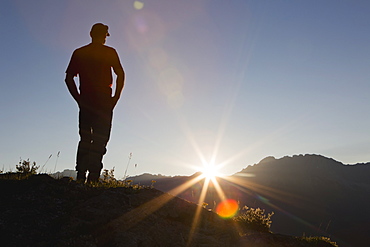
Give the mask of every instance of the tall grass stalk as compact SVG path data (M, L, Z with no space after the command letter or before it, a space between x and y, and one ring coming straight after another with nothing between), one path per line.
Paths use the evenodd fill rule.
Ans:
M50 155L42 167L40 171L41 174L45 166L48 162L52 156L52 154L50 154Z
M56 162L55 163L54 172L52 173L55 173L57 165L58 159L59 159L60 151L58 151L57 156Z
M127 172L132 156L132 152L130 152L128 159L128 163L127 164L124 176L124 181L125 181L127 177L126 178L127 174Z

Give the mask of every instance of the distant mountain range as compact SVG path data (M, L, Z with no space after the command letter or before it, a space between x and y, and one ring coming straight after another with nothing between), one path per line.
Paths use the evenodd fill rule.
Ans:
M368 230L370 226L370 162L351 165L346 165L333 159L318 155L296 155L277 159L270 157L265 158L257 164L251 165L231 176L223 178L217 178L218 183L226 198L236 199L241 207L245 206L265 209L267 213L273 211L271 231L278 233L299 236L326 236L337 242L341 246L367 246L370 241ZM179 197L195 203L204 203L199 200L204 183L204 179L196 179L201 173L196 173L191 176L172 176L155 175L146 173L141 175L127 178L135 183L149 186L153 185L156 189L173 194ZM209 209L214 209L221 200L215 186L210 182L204 201ZM75 176L75 172L70 169L63 172L54 174L53 177Z
M364 163L352 165L345 165L333 159L318 155L296 155L292 157L285 157L278 159L268 157L262 160L257 164L250 166L235 174L226 178L217 178L218 183L226 198L238 200L240 206L259 207L269 212L273 211L271 231L278 233L300 236L326 236L337 242L341 246L368 246L370 239L368 231L370 227L370 163ZM164 192L169 192L192 202L199 203L199 199L204 183L204 179L197 181L186 189L180 186L188 184L201 174L197 173L191 176L182 176L170 177L159 175L144 174L128 178L135 183L146 185L151 185L155 180L154 187ZM213 210L220 201L217 186L210 183L204 202Z

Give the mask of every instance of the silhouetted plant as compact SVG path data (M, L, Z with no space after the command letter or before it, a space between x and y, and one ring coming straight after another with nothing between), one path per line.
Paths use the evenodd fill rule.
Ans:
M55 173L57 165L58 159L59 159L60 151L59 152L58 150L57 157L54 168L54 173Z
M321 236L322 237L303 237L301 238L307 241L307 242L312 243L319 244L321 242L325 242L330 244L335 247L338 247L337 243L332 241L331 240L330 238Z
M130 162L132 158L132 152L129 154L128 161L125 172L124 177L123 179L126 180L127 178L127 172Z
M275 212L273 212L266 214L264 209L256 208L250 208L246 206L244 206L237 216L233 217L233 220L239 223L241 227L245 229L246 230L258 231L263 232L269 232L270 226L271 228L271 222L272 224L271 218L274 213Z
M106 182L112 182L117 180L114 178L114 174L115 168L114 166L111 170L105 169L103 171L103 181Z
M36 162L31 163L29 160L29 159L18 162L20 163L18 164L20 165L16 165L16 167L17 173L28 174L36 174L36 172L39 167L39 166L36 165Z
M154 188L154 184L157 182L154 180L151 181L151 186L149 187Z
M102 175L103 175L103 179L98 181L99 182L95 182L84 184L89 187L104 188L112 188L123 187L128 189L132 189L133 191L146 188L147 187L133 184L133 180L124 180L122 181L115 179L114 174L115 168L113 167L112 169L108 170L109 169L104 169Z
M50 154L48 158L44 164L41 168L40 174L41 173L42 173L45 166L48 162L52 156L52 154Z

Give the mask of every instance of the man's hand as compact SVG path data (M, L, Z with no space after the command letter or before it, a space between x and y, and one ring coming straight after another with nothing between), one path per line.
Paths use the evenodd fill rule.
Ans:
M125 73L121 65L120 66L119 68L114 68L114 72L115 72L117 76L116 81L116 88L115 93L113 98L112 96L112 103L113 108L114 108L118 101L121 95L122 91L124 87L125 77Z
M118 98L116 97L112 97L111 99L111 103L112 111L114 109L118 101Z
M74 80L74 76L70 74L67 73L66 76L65 81L68 89L70 93L77 103L79 106L80 104L80 95L78 91Z

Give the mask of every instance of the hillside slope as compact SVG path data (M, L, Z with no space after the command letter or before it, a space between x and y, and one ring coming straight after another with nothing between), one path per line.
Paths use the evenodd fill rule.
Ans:
M3 193L0 196L0 232L1 246L113 246L124 246L128 247L145 246L242 246L303 246L332 246L326 242L309 243L304 240L284 235L258 232L250 232L240 238L234 221L221 219L216 214L194 204L154 189L136 189L124 187L115 188L93 187L79 184L68 179L56 180L46 175L34 175L27 179L21 180L6 179L6 176L0 177L0 188ZM194 215L198 215L195 225Z

